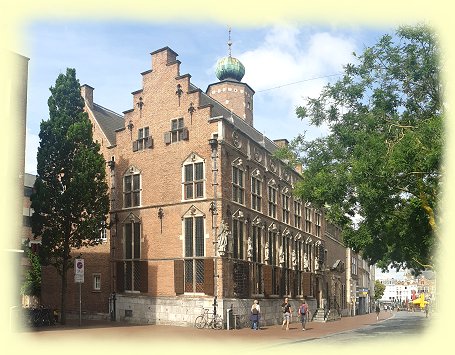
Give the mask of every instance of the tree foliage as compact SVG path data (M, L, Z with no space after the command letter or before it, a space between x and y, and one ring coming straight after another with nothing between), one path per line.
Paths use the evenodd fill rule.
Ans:
M386 286L379 281L380 280L375 280L374 289L374 300L380 300L384 294L384 293Z
M51 95L48 101L50 119L41 123L39 136L40 140L37 156L37 178L34 187L35 191L31 197L33 212L32 219L32 232L41 238L40 258L43 265L53 265L62 277L61 311L63 323L65 310L66 277L68 269L72 267L71 250L99 244L100 233L105 223L109 207L108 188L105 178L105 161L99 150L99 145L93 142L91 123L83 109L85 105L80 93L80 84L76 77L76 70L67 68L66 74L59 74L54 87L50 87Z
M29 248L27 246L26 251L27 257L29 261L30 265L26 272L24 281L21 287L20 293L23 295L34 296L40 296L41 292L41 266L39 256L35 253Z
M292 150L299 158L304 168L303 179L296 189L297 195L319 207L325 207L329 219L343 228L343 236L346 244L370 261L385 269L390 264L395 267L406 267L420 270L432 265L437 233L437 211L442 175L443 121L442 87L440 80L440 66L437 37L430 29L422 25L399 28L394 35L385 35L373 46L365 49L361 55L354 54L355 64L345 65L343 77L333 84L328 84L317 98L309 98L304 105L295 109L299 118L309 120L312 125L328 124L330 132L327 136L311 141L306 141L304 136L297 137L292 143Z

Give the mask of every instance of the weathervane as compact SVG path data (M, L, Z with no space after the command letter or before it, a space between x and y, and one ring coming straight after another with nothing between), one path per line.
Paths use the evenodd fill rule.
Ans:
M228 43L227 41L228 47L229 58L230 56L231 58L231 48L232 44L231 37L231 28L229 25L228 34L229 32L228 39Z

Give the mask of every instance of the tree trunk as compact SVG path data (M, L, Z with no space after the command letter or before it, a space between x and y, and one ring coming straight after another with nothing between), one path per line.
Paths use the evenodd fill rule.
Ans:
M63 262L62 272L61 279L62 283L61 284L61 309L60 313L61 317L61 324L66 324L66 302L67 282L67 269L68 269L67 265L68 261L65 255Z
M63 256L62 274L61 295L61 324L66 324L66 301L67 285L67 281L68 263L70 258L70 254L69 239L70 233L68 230L65 237Z

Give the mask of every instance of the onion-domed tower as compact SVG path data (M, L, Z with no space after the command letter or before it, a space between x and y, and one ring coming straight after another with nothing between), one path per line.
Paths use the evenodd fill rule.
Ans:
M236 58L232 57L231 52L231 48L232 44L230 36L231 31L229 28L228 56L218 60L216 67L215 73L219 81L208 86L206 93L244 120L250 125L253 126L253 99L254 91L245 83L240 82L245 74L245 66Z

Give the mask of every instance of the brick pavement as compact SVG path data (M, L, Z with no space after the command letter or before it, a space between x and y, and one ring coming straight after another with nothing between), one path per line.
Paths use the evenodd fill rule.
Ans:
M325 323L311 322L307 323L306 331L302 331L300 325L294 317L289 330L282 330L280 325L262 326L260 332L248 328L229 331L225 330L197 329L193 327L183 327L159 325L132 325L118 322L82 320L81 327L78 320L69 320L65 326L58 325L23 331L32 338L55 339L66 337L73 339L83 338L87 336L94 337L99 339L106 338L121 337L125 339L150 340L196 340L223 340L223 342L248 340L251 344L268 343L284 343L296 340L320 338L328 335L355 329L377 323L376 314L372 313L353 317L345 317L340 320ZM391 317L393 313L380 312L379 322Z

